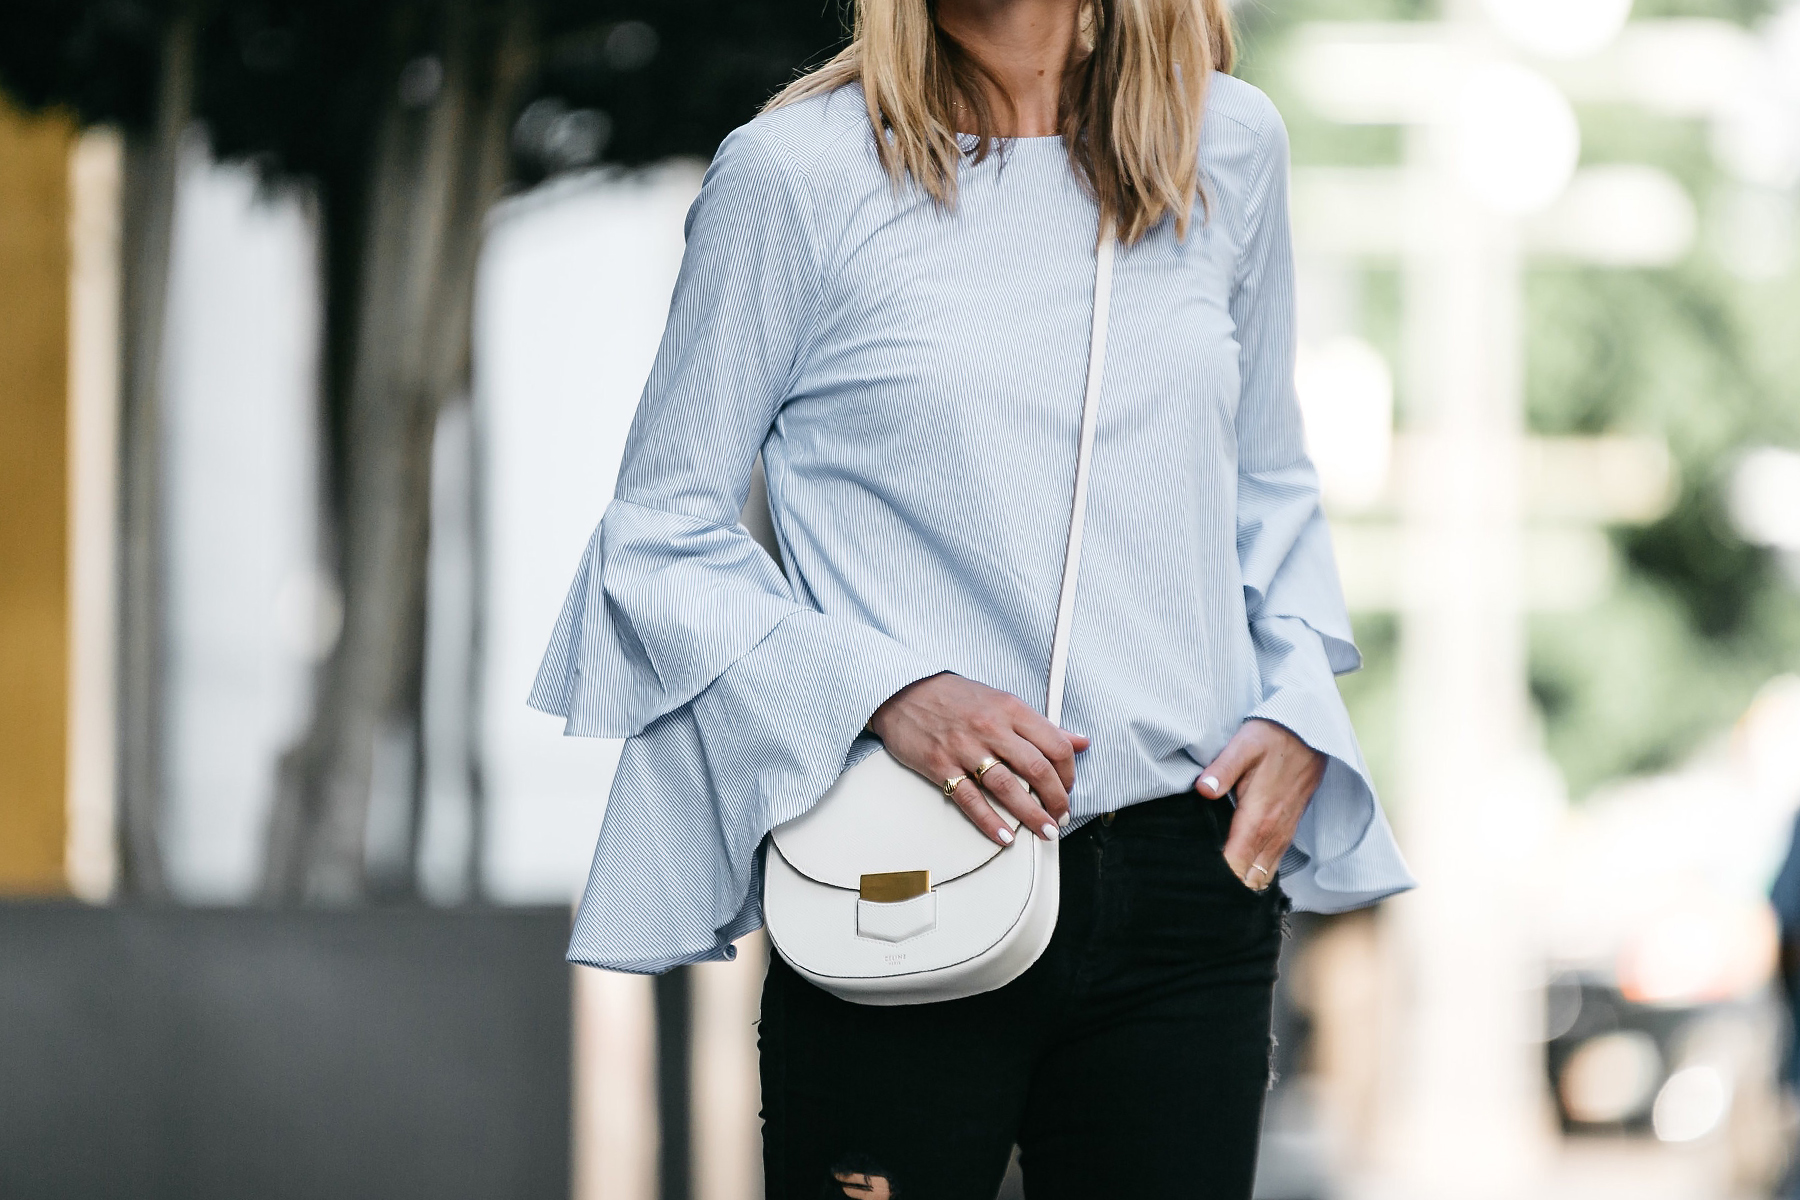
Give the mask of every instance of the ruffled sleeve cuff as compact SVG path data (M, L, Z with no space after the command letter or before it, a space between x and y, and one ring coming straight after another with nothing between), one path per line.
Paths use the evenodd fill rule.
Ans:
M874 747L872 739L858 739L865 720L882 702L908 684L946 669L867 625L803 609L792 614L726 669L687 706L659 719L623 750L571 944L571 960L618 970L654 973L681 964L729 957L731 941L761 924L758 848L770 828L805 812L828 790L858 751ZM665 898L650 912L638 902L645 893Z
M657 718L688 703L725 670L764 639L785 618L801 610L779 569L743 527L722 525L620 499L612 502L587 546L528 700L534 708L565 718L568 735L623 738L638 734Z
M1297 617L1304 621L1319 639L1332 674L1345 674L1359 669L1363 661L1355 644L1330 539L1329 526L1319 505L1316 472L1303 460L1283 469L1239 476L1240 525L1238 539L1247 614L1253 626L1266 617Z
M1331 640L1297 617L1266 617L1251 624L1263 681L1263 700L1247 716L1278 723L1328 759L1325 774L1300 822L1293 843L1281 864L1281 884L1298 910L1328 913L1346 911L1416 886L1394 845L1345 708L1335 686Z

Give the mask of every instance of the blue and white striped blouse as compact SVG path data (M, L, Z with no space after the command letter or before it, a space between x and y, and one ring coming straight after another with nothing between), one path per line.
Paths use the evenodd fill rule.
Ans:
M759 844L771 827L805 812L874 742L858 732L874 709L908 682L949 670L1042 705L1067 526L1088 352L1097 214L1056 137L1020 139L961 174L959 205L946 214L911 187L897 192L878 163L860 94L852 87L759 116L723 142L688 218L687 245L664 337L626 444L616 495L587 548L530 699L579 736L626 737L572 939L571 960L646 973L730 954L729 943L760 924ZM1071 797L1076 820L1186 789L1247 717L1270 718L1329 756L1329 767L1282 865L1282 885L1300 909L1342 911L1412 886L1374 793L1333 676L1359 666L1293 391L1294 311L1285 131L1271 103L1249 84L1214 75L1201 147L1209 214L1178 241L1170 221L1118 255L1063 724L1090 737ZM781 565L738 522L760 453Z

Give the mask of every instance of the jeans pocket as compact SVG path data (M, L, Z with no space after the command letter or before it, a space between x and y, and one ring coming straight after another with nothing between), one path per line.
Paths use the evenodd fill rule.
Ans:
M1118 924L1110 931L1121 950L1155 961L1191 964L1233 958L1262 941L1272 920L1271 894L1253 892L1234 874L1218 846L1208 841L1179 841L1159 838L1138 840L1121 859L1112 882L1117 905L1111 911Z
M1217 851L1214 857L1218 866L1236 885L1241 895L1257 899L1265 899L1271 894L1279 894L1277 883L1279 868L1267 878L1265 888L1259 890L1253 887L1237 874L1225 856L1225 848L1229 835L1230 826L1235 813L1235 797L1229 796L1224 799L1206 802L1208 815L1216 832L1216 843Z

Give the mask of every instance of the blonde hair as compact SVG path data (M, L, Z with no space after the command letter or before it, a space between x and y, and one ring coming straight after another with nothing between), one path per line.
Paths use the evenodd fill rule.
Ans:
M1230 71L1236 54L1225 0L1087 0L1081 13L1078 45L1062 82L1059 124L1071 162L1124 243L1135 242L1171 212L1179 235L1185 236L1199 185L1198 163L1201 120L1210 70ZM988 88L1005 97L993 72L935 22L935 0L856 0L852 42L828 62L792 83L770 101L766 110L860 82L880 160L897 185L909 177L943 208L955 207L961 148L952 111L960 101L980 138L972 158L979 163L998 142Z

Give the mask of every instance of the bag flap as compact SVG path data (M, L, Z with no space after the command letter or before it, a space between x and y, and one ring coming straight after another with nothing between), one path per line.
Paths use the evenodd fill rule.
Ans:
M969 873L1005 849L985 836L941 790L881 749L842 774L834 785L808 813L774 828L771 836L783 857L798 871L817 882L858 891L862 875L928 869L933 888ZM1018 820L989 802L1008 827L1017 830Z

